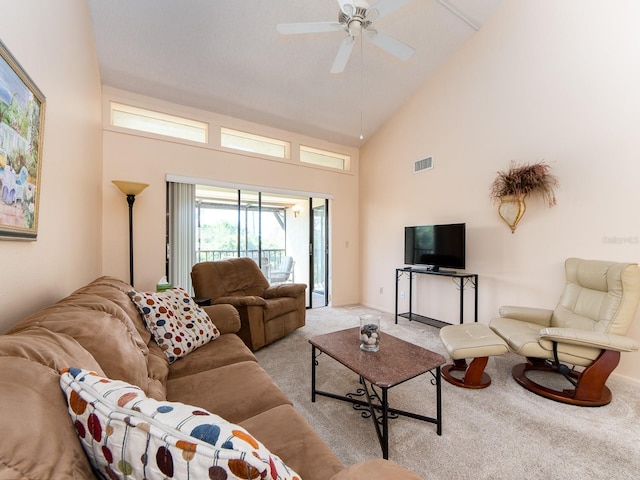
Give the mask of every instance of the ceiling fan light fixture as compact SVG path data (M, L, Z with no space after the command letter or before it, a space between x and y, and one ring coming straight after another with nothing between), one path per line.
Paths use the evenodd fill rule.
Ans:
M357 37L361 35L362 31L362 24L360 20L358 19L352 19L348 24L348 30L349 34L353 37Z

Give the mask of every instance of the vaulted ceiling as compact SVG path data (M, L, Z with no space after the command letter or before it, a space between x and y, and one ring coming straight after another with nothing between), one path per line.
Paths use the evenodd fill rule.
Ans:
M416 53L406 61L400 60L368 41L357 40L345 69L339 74L329 73L341 43L348 34L344 31L283 36L275 28L280 23L315 22L337 22L341 4L352 0L268 0L88 0L93 23L102 84L180 104L247 120L346 145L358 146L392 116L447 58L475 33L504 0L412 0L375 22L375 28L414 48ZM380 0L389 6L400 0ZM357 5L367 7L367 2L355 0Z

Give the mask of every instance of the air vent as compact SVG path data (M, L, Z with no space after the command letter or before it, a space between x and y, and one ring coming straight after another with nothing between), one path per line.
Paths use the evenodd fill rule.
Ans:
M426 170L432 169L433 167L433 158L431 157L426 157L426 158L419 160L415 161L414 164L414 173L417 173Z

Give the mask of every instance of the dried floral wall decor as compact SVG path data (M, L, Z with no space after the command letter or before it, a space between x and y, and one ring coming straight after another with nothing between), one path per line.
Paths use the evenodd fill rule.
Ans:
M499 171L491 186L490 196L495 203L499 203L498 210L499 215L509 226L513 234L518 223L526 211L525 199L529 195L540 195L550 208L557 204L555 190L559 184L557 178L550 173L550 166L543 161L531 164L520 165L512 161L508 170Z

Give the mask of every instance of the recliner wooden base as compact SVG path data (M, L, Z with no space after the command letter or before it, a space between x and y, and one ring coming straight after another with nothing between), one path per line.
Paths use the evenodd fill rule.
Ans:
M612 396L610 389L604 384L619 362L621 352L609 350L605 350L600 355L591 365L581 372L570 371L569 375L577 381L576 389L555 390L544 386L532 380L525 375L529 371L542 371L561 375L558 367L545 360L533 358L527 358L528 362L514 366L512 370L513 377L521 386L534 393L552 400L573 405L594 407L607 405L611 402Z
M468 366L465 359L454 360L454 363L446 365L441 369L441 376L450 383L459 387L473 389L481 389L490 386L491 382L491 377L483 371L488 361L488 357L476 357ZM466 373L461 379L451 375L450 371L462 371Z

